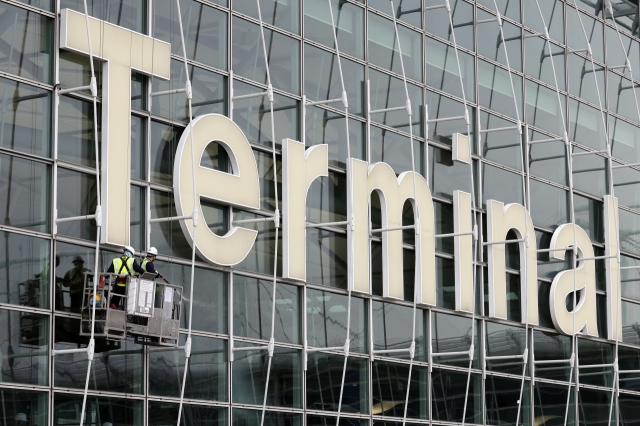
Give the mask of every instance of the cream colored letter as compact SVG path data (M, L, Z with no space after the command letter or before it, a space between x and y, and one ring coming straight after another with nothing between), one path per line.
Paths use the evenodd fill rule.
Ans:
M473 312L474 304L473 295L473 235L454 236L455 285L455 309L459 311L469 312ZM472 213L471 194L457 190L453 192L454 216L454 233L472 233Z
M416 236L415 296L418 302L432 305L436 303L435 284L435 248L433 228L434 218L432 197L427 183L421 175L415 173L416 199L414 199L414 177L412 172L404 172L397 177L391 167L385 163L369 164L359 160L351 159L349 171L352 175L354 228L352 240L347 243L353 248L354 290L370 293L370 274L371 276L369 233L370 224L368 207L372 191L379 191L382 213L382 228L393 228L402 226L402 210L406 200L412 200L414 215L419 232ZM404 294L403 289L403 262L402 231L390 231L381 233L383 252L383 296L402 299Z
M242 261L250 251L257 235L257 231L233 226L225 236L217 236L207 227L200 205L199 198L205 198L220 203L252 209L260 209L260 194L258 173L254 155L249 143L240 128L227 117L216 114L207 114L193 119L193 137L197 194L197 219L200 224L197 228L196 248L199 255L211 262L222 265L233 265ZM181 136L174 161L174 195L178 216L191 215L194 210L194 190L193 186L190 131L188 126ZM200 166L200 161L208 144L214 141L224 147L231 161L232 173L227 173ZM189 243L193 244L194 227L191 220L181 220L180 224Z
M507 234L510 230L514 230L518 240L527 239L519 244L521 281L521 301L522 323L527 322L531 325L538 325L538 296L536 242L533 224L528 213L522 205L516 204L505 205L501 202L494 200L487 200L487 209L488 277L489 301L489 315L496 318L507 319L507 306L505 256L505 243L494 243L506 240Z
M611 340L622 340L622 322L620 298L621 296L619 268L619 231L618 198L605 194L604 199L605 246L605 256L610 258L605 259L607 295L607 338Z
M102 127L102 152L100 157L102 172L102 241L120 245L129 245L130 185L130 159L131 70L134 69L142 73L164 79L169 79L170 69L170 44L115 25L90 17L89 23L93 56L103 60ZM89 51L85 21L85 15L68 9L63 9L61 13L60 48L87 55Z
M557 330L569 335L581 332L594 336L598 336L597 323L596 300L595 260L580 261L580 257L585 258L593 258L594 254L592 245L589 237L583 229L577 225L565 224L557 228L552 237L550 248L571 248L576 243L579 255L577 268L560 272L554 277L550 292L550 309L553 322ZM571 297L570 305L573 306L573 298L571 294L575 289L578 302L577 305L571 313L566 307L567 297ZM565 250L551 252L551 257L560 260L565 260Z
M306 202L308 190L312 182L320 176L328 176L328 145L316 145L306 150L302 143L288 139L284 139L282 144L283 148L283 175L282 179L283 191L282 197L283 213L283 277L306 281Z

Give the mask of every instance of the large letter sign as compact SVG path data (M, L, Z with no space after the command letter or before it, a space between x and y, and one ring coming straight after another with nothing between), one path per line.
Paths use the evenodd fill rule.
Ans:
M233 226L225 236L217 236L205 224L205 219L200 206L200 197L247 209L260 209L259 177L253 152L246 138L238 126L226 117L218 114L208 114L192 120L197 198L196 208L199 222L204 226L197 226L196 249L199 255L211 262L223 265L233 265L242 261L250 251L257 235L257 231ZM178 215L191 215L194 209L194 190L193 186L190 131L188 126L181 136L174 163L174 193ZM217 142L226 150L231 162L232 173L227 173L200 166L201 158L207 146L212 142ZM192 221L181 220L180 224L189 242L193 244L194 227Z
M129 245L130 215L130 192L131 88L131 69L168 80L170 71L170 56L171 48L168 43L141 34L94 18L89 17L92 51L94 56L103 60L102 129L101 167L102 179L102 199L103 213L101 242L123 245ZM85 21L85 15L68 9L63 9L61 13L60 48L88 55L89 51Z

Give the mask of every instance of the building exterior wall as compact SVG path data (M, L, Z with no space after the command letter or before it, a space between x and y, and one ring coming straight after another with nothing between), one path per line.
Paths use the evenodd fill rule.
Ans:
M640 97L640 40L637 5L625 0L614 0L615 20L603 10L603 2L547 0L451 0L451 7L464 90L463 100L448 13L438 0L410 0L394 3L413 114L411 123L402 110L376 115L367 127L367 111L406 104L390 2L383 0L260 0L273 89L276 146L286 138L329 146L329 176L313 182L307 200L307 222L347 221L345 117L340 104L307 107L303 118L302 95L310 101L339 98L342 90L327 1L332 3L348 100L351 156L368 162L387 162L398 174L412 169L409 130L413 136L416 171L424 175L433 194L436 234L453 233L453 190L471 191L470 167L452 160L451 134L467 132L464 121L425 122L462 114L464 101L470 110L477 220L481 241L486 239L486 200L526 205L533 221L538 248L546 249L557 226L574 221L590 235L596 257L605 255L603 196L618 197L621 265L640 266L640 168L609 168L607 139L615 165L640 163L640 114L635 93ZM640 370L640 269L621 271L622 342L607 340L605 261L595 262L599 338L558 334L548 309L552 278L571 264L538 254L539 325L525 328L521 322L519 257L516 249L507 250L507 321L488 318L487 252L478 253L475 316L455 311L454 245L450 239L436 239L436 307L415 310L416 354L412 363L407 352L372 355L372 350L409 348L412 340L414 235L404 231L405 301L383 298L380 238L371 238L372 294L351 296L350 348L343 391L340 425L402 425L408 386L407 420L413 424L468 423L486 425L521 424L534 426L636 424L640 416L640 373L614 374L615 360L622 370ZM88 91L56 96L56 88L88 85L90 74L88 57L59 49L60 10L68 8L83 12L83 3L75 0L0 0L0 208L4 214L0 227L0 415L0 426L18 424L19 412L27 415L29 425L76 425L78 421L87 368L86 354L52 355L52 350L84 347L89 340L79 336L78 275L94 266L96 227L92 220L54 224L54 218L93 214L97 203L92 101ZM184 395L183 425L260 425L267 367L267 351L230 352L230 341L237 347L265 344L270 339L275 230L272 222L246 225L259 231L255 246L242 263L222 268L197 259L193 300L184 299L183 312L193 303L193 346ZM172 43L170 82L132 72L131 149L131 176L130 243L141 253L153 245L161 252L155 267L189 295L191 248L177 222L149 223L148 219L176 215L172 191L174 154L189 117L185 93L151 97L149 93L185 87L176 2L169 0L92 1L88 2L90 16ZM341 347L347 335L347 247L344 226L307 229L307 283L279 278L276 295L275 342L264 425L335 425L344 361L341 351L309 353L305 371L304 338L311 347ZM230 116L230 71L235 97L268 89L256 5L253 0L180 0L195 116L212 113ZM89 385L86 425L175 425L185 362L183 351L155 352L131 339L120 342L98 340ZM281 180L281 152L274 166L271 156L271 114L266 96L234 101L232 118L251 142L260 178L262 216L274 211L274 169ZM224 235L233 220L257 218L259 214L204 201L203 209L209 229ZM570 177L563 140L533 145L523 162L525 140L562 138L566 128L573 152L599 151L574 158ZM200 162L205 167L230 170L225 151L213 144ZM103 245L99 257L101 271L118 255L114 246ZM474 357L429 356L434 353L468 351L473 343ZM380 226L379 200L371 198L371 223ZM528 347L526 366L520 359L488 360L487 356L518 356ZM563 363L533 365L534 360L567 360ZM549 32L551 53L544 38L542 15ZM183 315L181 343L186 340L187 315ZM497 8L503 22L478 22L495 17ZM500 133L480 130L513 127ZM631 72L622 67L628 54ZM569 363L575 345L576 363Z

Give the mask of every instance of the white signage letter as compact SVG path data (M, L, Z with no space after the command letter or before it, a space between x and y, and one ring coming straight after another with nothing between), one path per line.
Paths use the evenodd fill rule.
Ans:
M370 274L371 276L369 233L370 224L368 207L371 193L377 190L380 196L382 213L382 229L402 227L402 211L406 200L411 200L413 206L414 216L419 231L416 235L415 295L418 302L432 305L436 303L435 280L435 246L433 229L434 225L433 202L428 184L421 175L405 172L396 177L395 173L389 165L384 163L369 164L352 158L347 172L352 174L354 228L352 240L348 242L355 254L353 259L354 277L354 290L370 293ZM383 293L384 297L403 298L403 262L402 231L381 232L383 252ZM416 198L414 199L414 181Z
M472 224L472 215L475 213L472 211L471 194L457 190L453 192L454 222L454 233L458 234L463 233L469 235L457 236L454 237L455 298L455 309L459 311L469 312L473 312L474 307L473 292L473 247Z
M506 240L507 234L510 230L514 230L518 240L527 240L519 243L521 282L521 301L522 323L527 322L531 325L538 325L538 295L536 242L534 229L532 221L527 211L522 205L516 204L505 205L501 202L494 200L487 200L487 224L488 278L489 300L489 315L496 318L507 319L507 306L505 256L505 244L499 242Z
M95 57L103 60L102 129L102 152L100 158L103 178L101 191L103 212L101 241L121 245L129 245L130 213L130 159L131 71L133 69L145 74L169 80L170 68L170 44L94 18L89 17L92 51ZM89 51L85 21L85 15L68 9L63 9L61 13L60 48L87 55Z
M316 145L306 150L302 143L285 138L282 143L283 169L282 183L283 187L282 201L283 209L283 241L283 277L306 281L306 202L308 190L312 182L320 176L328 176L328 145Z
M594 336L598 336L597 323L595 271L594 251L589 237L583 229L577 225L571 224L564 224L557 228L552 237L550 249L567 248L571 250L575 241L579 255L577 268L560 272L554 277L550 292L550 306L551 316L556 329L566 334L571 335L581 332ZM552 251L550 257L560 260L565 260L565 250ZM570 303L573 307L573 290L577 292L576 296L577 304L571 312L567 308L567 296L571 297ZM580 261L580 257L593 259Z
M245 208L258 210L260 206L260 194L258 173L254 155L249 143L240 128L227 117L216 114L207 114L192 120L196 184L198 192L197 199L203 198ZM233 265L239 263L246 257L253 245L258 231L233 226L225 236L215 235L207 226L198 200L197 211L198 221L201 225L197 227L196 249L199 255L211 262L222 265ZM189 127L181 135L174 162L174 182L173 186L177 213L181 216L191 215L194 209L194 193L192 173L191 142ZM232 173L227 173L200 166L201 158L208 144L215 141L227 151L231 164ZM181 220L180 224L189 243L193 244L193 224L191 220Z

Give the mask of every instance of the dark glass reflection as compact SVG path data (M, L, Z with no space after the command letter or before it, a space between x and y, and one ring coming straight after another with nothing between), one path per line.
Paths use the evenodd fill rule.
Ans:
M145 33L147 25L147 3L143 0L88 0L87 4L89 15L116 25L122 27L142 33ZM61 0L60 9L69 8L76 11L84 13L84 2L81 0Z
M144 400L118 398L96 397L90 396L87 400L84 423L88 425L103 425L108 422L117 425L143 426ZM58 425L66 424L73 425L80 424L83 400L83 394L70 394L56 393L54 397L53 424Z
M183 404L182 409L182 413L181 424L187 424L193 426L227 426L227 420L228 412L227 408L199 405ZM170 402L149 401L148 406L148 426L165 426L169 420L177 421L179 408L178 404Z
M413 321L414 309L409 306L405 306L382 302L371 301L372 310L373 350L379 350L400 349L409 348L413 337ZM426 355L424 325L424 314L422 310L418 309L415 313L415 335L416 341L415 360L426 360ZM408 352L393 353L384 355L408 360L409 356Z
M482 392L481 377L477 374L473 374L469 377L466 372L451 371L434 368L432 374L432 415L434 420L457 422L461 422L463 419L465 397L467 394L467 382L469 382L466 410L464 421L468 423L482 423Z
M574 405L574 389L566 385L537 382L533 388L534 400L534 424L543 424L546 426L564 426L566 417L566 426L572 426L575 424Z
M521 385L521 380L492 376L487 376L485 383L485 392L486 420L487 424L516 424L516 419L520 419L517 424L530 425L530 411L529 382L525 381L524 386Z
M27 312L23 312L12 310L0 309L0 354L2 354L0 364L0 382L39 385L47 385L49 380L48 374L49 360L49 316Z
M422 385L427 379L427 368L414 365L409 377L409 365L389 362L375 361L372 366L372 415L400 417L404 416L407 391L406 386L410 378L408 403L406 407L406 417L426 419L428 414L427 388Z
M49 394L46 392L42 392L13 389L2 389L0 392L0 405L4 407L3 418L7 425L11 425L18 424L18 420L25 415L27 424L31 426L43 426L47 425L48 413L48 398Z

